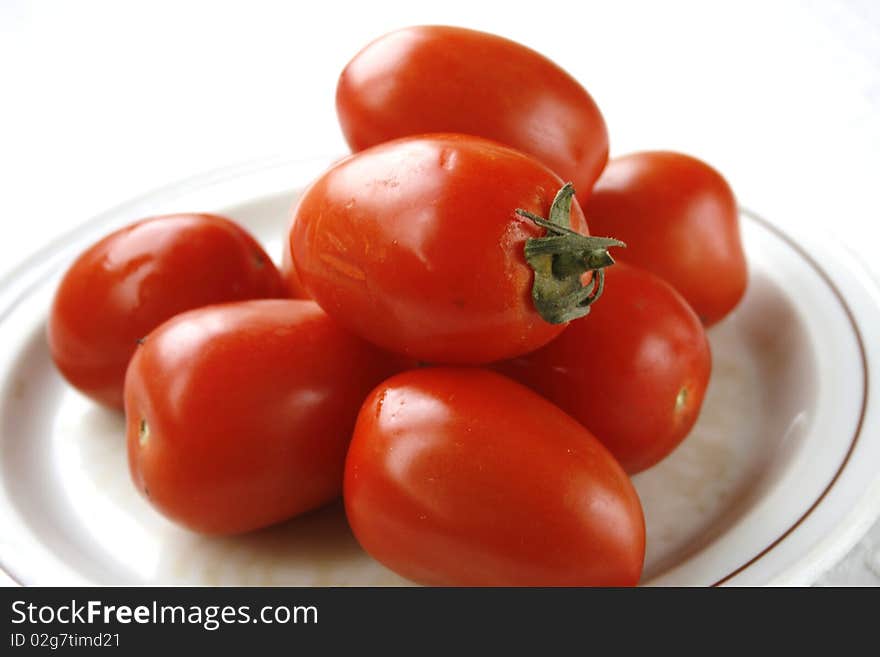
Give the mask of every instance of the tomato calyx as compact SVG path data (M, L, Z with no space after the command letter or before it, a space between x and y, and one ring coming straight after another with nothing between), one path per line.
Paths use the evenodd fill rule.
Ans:
M535 273L532 295L534 306L543 319L552 324L562 324L587 315L591 305L599 299L604 289L604 269L615 262L608 250L609 246L626 247L624 243L616 239L582 235L570 229L570 210L575 191L573 185L569 181L558 191L552 203L547 219L522 209L515 209L517 214L548 230L545 236L527 239L525 246L525 258ZM584 274L590 271L595 273L587 286L580 282Z

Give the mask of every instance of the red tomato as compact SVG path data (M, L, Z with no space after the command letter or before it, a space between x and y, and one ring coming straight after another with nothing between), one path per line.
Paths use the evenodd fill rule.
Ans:
M557 405L592 431L628 472L635 473L654 465L674 449L690 431L698 416L709 380L711 365L710 347L702 325L693 310L671 286L649 272L619 263L608 270L605 294L588 319L574 321L561 336L538 351L498 365L497 369L527 385Z
M337 88L337 109L343 132L350 146L356 151L399 137L430 132L459 132L497 140L538 158L576 188L585 199L608 159L608 137L605 122L593 99L577 81L551 61L527 47L498 36L457 27L423 26L400 30L381 37L362 50L343 70Z
M314 302L301 300L261 300L211 306L180 314L150 333L131 361L126 380L126 425L130 470L136 486L162 513L193 530L214 534L239 533L269 525L327 503L340 495L345 457L358 409L371 388L398 369L397 362L367 343L341 330Z
M289 226L282 243L282 255L280 271L281 276L287 288L288 296L294 298L307 299L308 295L303 287L293 263L288 236L293 226Z
M277 269L261 247L245 230L224 217L202 214L179 214L146 219L111 233L81 254L64 276L55 295L48 322L48 341L51 354L59 370L73 386L100 403L121 409L123 404L123 385L126 368L139 340L159 324L182 311L218 302L286 295Z
M684 296L707 326L717 323L735 307L744 294L747 283L747 267L739 230L737 204L729 185L717 171L699 160L683 154L662 151L636 153L611 160L583 208L593 230L619 238L628 244L623 260L655 273L669 282Z
M418 369L398 375L377 387L365 401L358 418L345 466L344 495L346 513L355 536L369 554L404 577L429 585L480 586L548 586L635 585L640 577L645 551L645 526L639 499L627 476L606 449L585 428L548 401L505 377L479 369Z
M536 310L533 283L543 281L544 273L537 280L525 256L526 242L542 244L543 230L515 210L553 216L551 204L563 181L536 160L494 142L464 135L429 135L388 142L350 157L332 167L305 192L295 209L290 244L295 265L306 291L335 319L352 331L382 347L429 362L483 363L532 351L559 335L569 314L561 313L560 324L551 324ZM569 303L571 312L587 311L578 304L585 261L582 256L567 281L577 287L547 300L552 313ZM561 213L575 231L554 239L604 243L602 238L584 238L587 228L576 202Z

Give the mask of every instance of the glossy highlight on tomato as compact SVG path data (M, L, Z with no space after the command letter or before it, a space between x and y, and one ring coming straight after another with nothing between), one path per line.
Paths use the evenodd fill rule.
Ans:
M64 275L55 295L48 319L48 342L53 361L70 384L99 403L121 409L123 405L123 386L126 368L139 340L164 321L183 311L215 303L256 298L285 297L286 293L277 269L263 249L249 233L229 219L210 214L177 214L144 219L109 234L81 254Z
M638 583L645 555L645 525L639 498L626 475L610 454L581 424L529 389L495 373L475 368L429 368L402 373L381 384L370 394L360 411L345 466L344 497L346 512L355 537L369 554L402 576L427 585L480 586L626 586Z
M584 211L594 231L621 239L627 244L627 250L620 256L624 261L651 271L668 281L683 295L707 326L713 325L730 313L744 295L747 283L747 266L739 229L739 212L732 190L720 173L702 161L684 154L666 151L645 151L611 159L584 206Z
M573 321L560 337L537 351L497 365L496 369L530 387L557 405L588 428L611 452L628 473L643 471L666 457L688 434L697 420L712 371L710 346L701 322L685 300L667 283L649 272L619 262L607 270L606 291L589 318Z
M366 46L344 69L337 85L336 104L342 131L354 152L403 136L435 132L459 132L493 139L530 154L575 186L584 200L607 162L608 136L605 122L594 100L576 80L547 58L521 44L487 33L451 26L415 26L389 33Z
M383 348L428 362L476 364L512 357L538 348L558 335L566 324L550 324L536 310L532 297L534 273L523 255L527 239L543 236L544 230L516 212L519 208L545 217L563 181L537 160L495 142L465 135L425 135L388 142L356 154L331 167L306 190L295 208L290 244L295 266L306 292L345 328ZM570 229L586 236L588 228L576 201L570 207Z
M314 302L303 300L259 300L217 305L180 314L150 333L131 361L126 380L126 426L129 464L134 484L159 511L188 528L208 534L235 534L270 525L330 502L341 494L344 460L359 407L372 387L403 367L398 360L340 329Z

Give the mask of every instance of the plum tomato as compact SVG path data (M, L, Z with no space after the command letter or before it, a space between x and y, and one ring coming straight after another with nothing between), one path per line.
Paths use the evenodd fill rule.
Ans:
M576 80L550 60L527 47L495 35L457 27L441 26L416 26L393 32L370 43L347 64L338 82L336 104L343 133L354 152L402 136L434 132L455 132L481 136L501 142L536 157L577 189L585 199L608 159L608 136L605 122L594 100Z
M537 160L495 142L467 135L441 134L404 138L357 153L330 168L306 190L295 207L290 242L295 267L307 293L346 328L388 350L433 363L477 364L507 358L534 350L559 335L568 320L585 314L597 297L601 275L593 276L589 285L581 284L584 273L613 263L606 249L618 242L587 236L587 227L571 188Z
M561 336L540 350L497 365L497 370L527 385L557 405L588 428L611 452L628 473L635 473L654 465L672 451L688 434L698 417L709 379L711 367L710 347L703 326L692 309L670 285L647 271L619 263L607 271L607 287L602 301L587 321L575 320Z
M305 291L293 263L290 246L289 235L292 230L292 225L289 225L282 241L282 253L280 271L281 276L287 288L289 298L307 299L308 295Z
M477 368L428 368L404 372L379 385L368 397L360 411L345 466L344 499L348 521L358 541L371 556L406 578L428 585L477 586L626 586L638 583L645 555L645 526L641 505L632 483L608 451L584 427L544 398L508 378Z
M130 471L137 488L162 513L192 530L210 534L235 534L273 524L329 502L341 494L345 456L360 404L374 386L401 368L397 359L340 329L313 301L279 299L247 301L215 305L179 314L149 334L132 359L125 386L126 431Z
M732 190L720 173L702 161L680 153L664 151L647 151L611 159L584 206L584 211L593 230L619 238L628 244L623 260L653 272L668 281L683 295L707 326L717 323L735 307L744 294L747 283L747 265L740 237L737 204Z
M145 219L111 233L82 253L67 271L60 283L50 310L47 329L50 352L57 367L70 384L99 403L121 409L123 405L123 387L126 368L139 340L162 322L183 311L215 303L247 299L285 296L285 290L276 267L253 237L229 219L209 214L175 214Z

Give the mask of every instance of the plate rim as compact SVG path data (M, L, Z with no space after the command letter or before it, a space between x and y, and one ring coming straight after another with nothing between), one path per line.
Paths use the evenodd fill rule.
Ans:
M862 368L863 381L858 420L850 440L846 453L829 481L809 507L786 529L766 547L732 571L717 580L708 587L721 587L756 563L784 541L813 514L837 483L849 463L862 435L868 411L868 404L870 392L870 373L864 336L853 311L846 297L828 273L806 248L784 230L753 210L740 205L739 212L757 223L783 241L799 255L820 277L834 295L843 310L857 343L860 363ZM844 519L835 525L835 529L839 529ZM874 517L880 516L880 509L876 509ZM807 559L807 554L798 559Z

